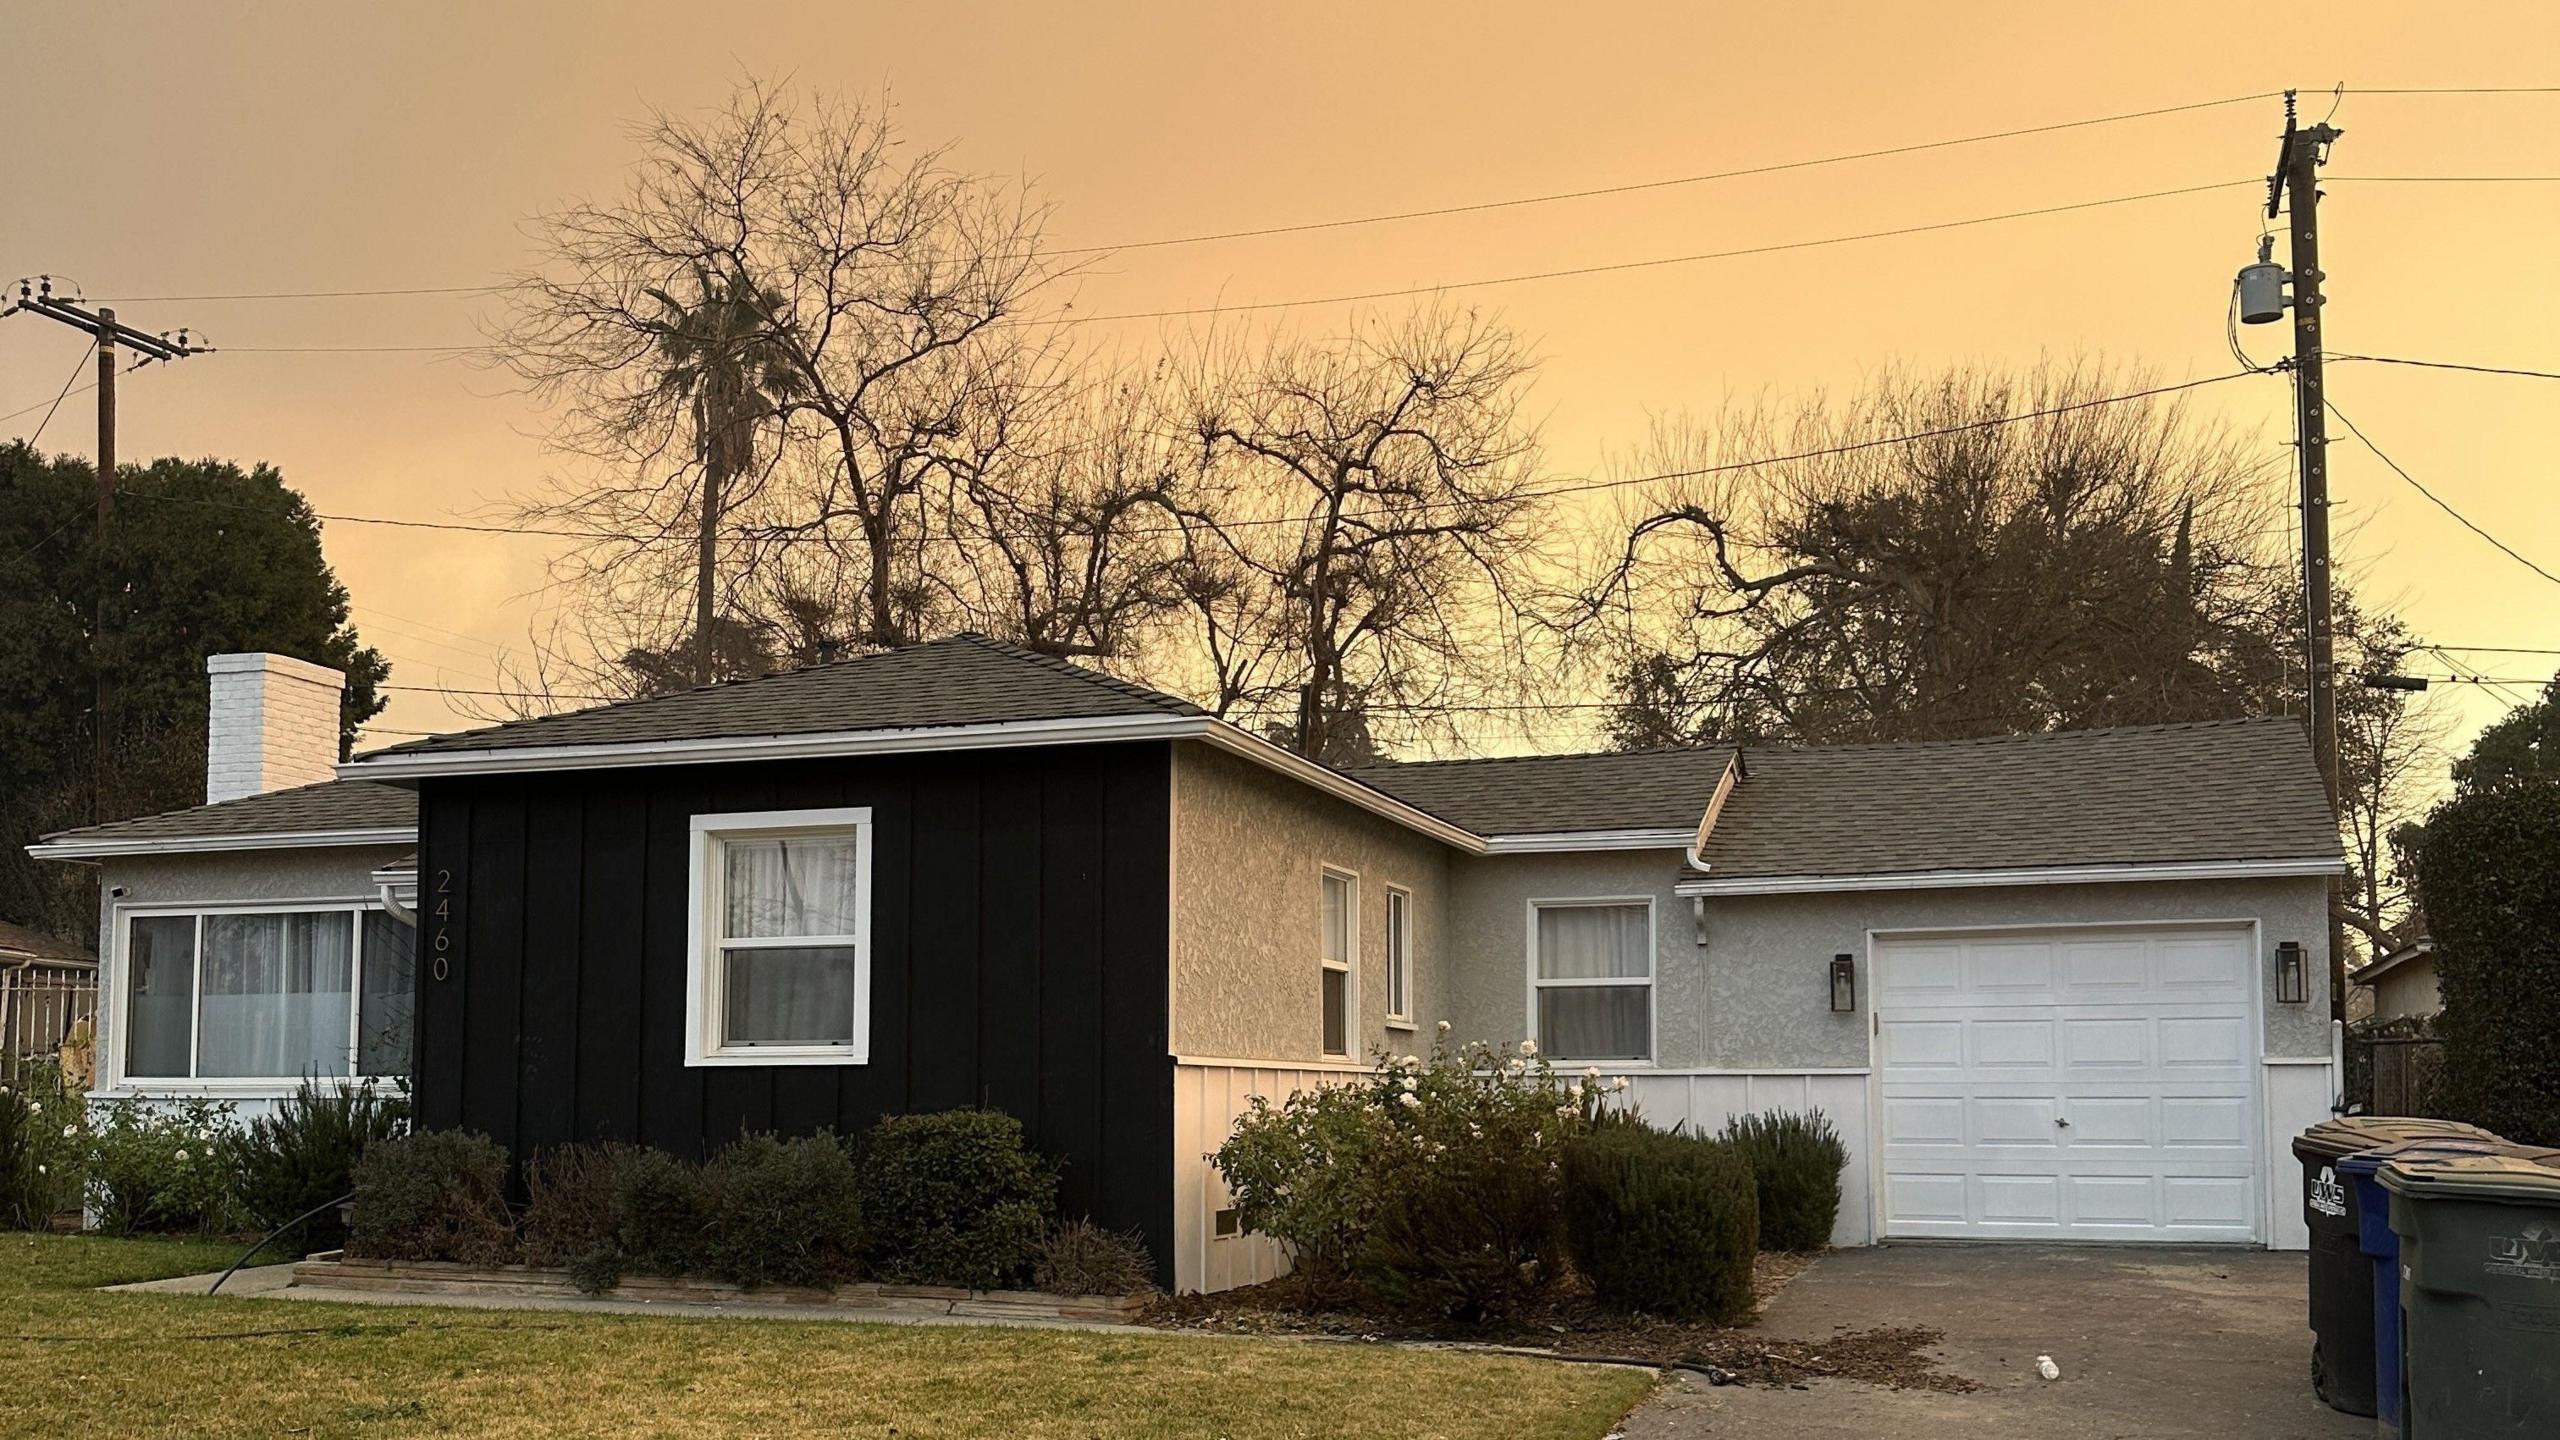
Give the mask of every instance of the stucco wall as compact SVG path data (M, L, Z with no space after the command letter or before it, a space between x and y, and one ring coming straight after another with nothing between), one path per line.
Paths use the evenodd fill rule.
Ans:
M1706 903L1705 990L1709 1039L1697 1063L1730 1068L1865 1066L1868 1062L1866 932L2118 921L2259 920L2267 1055L2315 1058L2329 1054L2325 881L2313 877L2270 880L2043 886L1711 898ZM2311 989L2308 1004L2278 1005L2273 994L2273 949L2285 939L2304 945ZM1859 1013L1837 1016L1828 1010L1825 961L1843 951L1860 956Z
M1644 895L1653 899L1655 932L1656 1064L1667 1067L1700 1066L1710 1043L1705 1029L1713 1011L1705 1002L1705 971L1694 942L1689 902L1671 893L1682 873L1680 851L1666 850L1465 857L1452 861L1449 959L1453 1029L1458 1038L1511 1045L1528 1035L1529 906L1531 901Z
M1183 1056L1298 1062L1321 1060L1320 961L1320 874L1327 865L1355 874L1358 937L1352 1059L1365 1059L1378 1048L1402 1054L1426 1046L1449 1004L1443 957L1450 851L1439 842L1201 744L1176 744L1174 781L1173 1050ZM1391 1029L1386 1022L1386 889L1392 885L1411 892L1413 936L1413 1030Z
M2268 1056L2317 1058L2329 1053L2325 882L2309 879L2015 887L1713 898L1706 902L1706 946L1699 947L1689 901L1671 894L1684 869L1677 851L1455 858L1451 865L1451 1017L1460 1036L1509 1045L1527 1033L1528 904L1531 900L1647 894L1655 897L1658 1067L1770 1070L1867 1066L1867 931L2180 920L2259 920L2266 957L2261 966ZM2312 990L2309 1004L2280 1006L2273 997L2272 947L2288 938L2304 945ZM1859 1011L1839 1015L1829 1011L1827 960L1843 951L1861 957Z

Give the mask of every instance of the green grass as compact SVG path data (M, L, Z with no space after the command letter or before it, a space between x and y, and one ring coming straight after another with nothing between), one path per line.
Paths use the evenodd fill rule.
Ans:
M1188 1336L352 1306L266 1300L96 1293L94 1286L220 1268L238 1250L194 1242L122 1241L0 1234L0 1434L150 1436L761 1436L800 1433L930 1439L1075 1437L1350 1437L1595 1440L1650 1388L1648 1376L1626 1370L1368 1346Z

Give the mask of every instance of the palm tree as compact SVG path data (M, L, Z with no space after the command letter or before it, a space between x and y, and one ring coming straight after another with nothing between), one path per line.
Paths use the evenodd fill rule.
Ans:
M730 483L753 469L757 427L803 387L785 332L788 305L778 293L758 286L742 273L718 274L697 265L692 274L692 297L682 298L654 286L646 292L659 308L659 317L645 323L657 340L660 392L689 405L701 488L692 648L695 683L707 684L717 678L715 571L719 524L731 501Z

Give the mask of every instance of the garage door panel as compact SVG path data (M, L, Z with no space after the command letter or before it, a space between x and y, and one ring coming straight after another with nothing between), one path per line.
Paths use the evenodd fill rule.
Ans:
M2254 1146L2254 957L2247 930L2013 932L1877 942L1885 1234L1940 1238L2247 1240L2254 1236L2258 1157Z

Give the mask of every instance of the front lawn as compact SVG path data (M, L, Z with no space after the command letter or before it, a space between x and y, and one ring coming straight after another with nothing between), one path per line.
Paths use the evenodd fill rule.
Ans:
M1355 1345L1029 1330L487 1311L94 1293L92 1286L219 1268L237 1252L190 1242L124 1241L0 1234L0 1434L154 1436L759 1436L806 1433L888 1437L1397 1437L1550 1437L1595 1440L1650 1388L1649 1376L1621 1369Z

